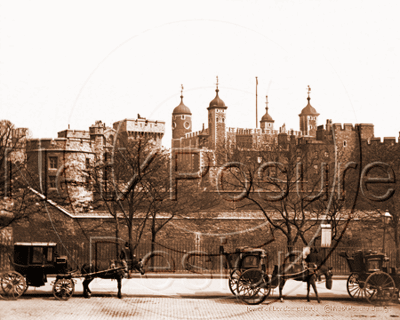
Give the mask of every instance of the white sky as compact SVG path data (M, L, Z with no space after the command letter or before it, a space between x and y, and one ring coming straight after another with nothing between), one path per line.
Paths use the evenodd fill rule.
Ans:
M320 113L319 124L325 124L327 118L342 123L375 123L375 136L399 136L400 40L399 1L215 1L30 1L0 1L0 118L11 120L16 126L30 128L35 138L57 137L57 132L68 128L86 130L98 119L109 125L125 118L136 118L138 113L146 118L165 121L167 126L163 144L169 148L171 136L171 112L180 102L180 84L184 85L184 102L193 112L193 130L198 131L207 120L207 107L215 95L215 82L218 74L220 83L220 96L227 105L227 125L231 127L255 128L255 76L259 77L258 96L259 118L265 113L265 94L269 96L269 112L274 119L276 129L286 122L286 128L300 129L298 115L307 103L307 85L311 86L311 104Z

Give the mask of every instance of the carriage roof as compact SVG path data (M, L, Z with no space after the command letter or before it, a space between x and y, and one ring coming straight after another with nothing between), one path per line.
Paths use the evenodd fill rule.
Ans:
M14 247L17 246L37 247L53 247L57 246L57 244L53 242L16 242L15 244L14 242Z
M383 260L387 258L386 254L375 251L369 250L359 250L354 254L352 255L358 254L362 256L365 260Z
M240 247L236 248L236 252L247 253L266 253L266 250L261 248L254 248L246 246L244 247Z

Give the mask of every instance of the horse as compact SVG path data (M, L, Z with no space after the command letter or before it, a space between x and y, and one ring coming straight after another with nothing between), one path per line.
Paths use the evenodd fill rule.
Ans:
M326 288L330 290L332 287L332 277L333 275L331 267L327 267L323 265L318 267L313 264L308 264L307 268L300 264L292 264L286 264L279 266L275 265L275 267L271 278L271 283L279 284L279 298L282 303L283 301L282 290L285 284L288 279L299 281L307 282L307 301L310 302L309 294L310 292L310 285L312 286L319 304L320 302L316 286L316 280L320 279L321 275L325 275L325 282Z
M134 260L128 262L128 263L124 260L111 260L110 266L108 269L100 271L91 264L84 264L81 269L81 273L84 277L83 286L83 293L85 298L91 298L91 290L89 289L89 285L94 278L111 279L117 280L118 292L118 298L122 298L121 287L122 289L122 280L130 270L131 271L135 269L143 275L145 273L142 262L143 261L134 259Z

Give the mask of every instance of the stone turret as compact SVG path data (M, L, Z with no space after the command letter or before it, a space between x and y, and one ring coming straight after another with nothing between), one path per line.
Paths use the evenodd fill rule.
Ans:
M317 125L317 121L319 114L311 105L310 102L310 93L311 89L308 85L308 96L307 98L308 102L307 106L303 108L301 113L299 114L300 120L300 131L302 132L303 136L307 136L316 137Z
M216 95L214 99L210 103L208 109L209 134L210 136L210 148L215 149L217 145L221 145L225 142L226 138L226 111L227 107L224 102L219 96L218 81L218 76L217 79L216 90Z
M266 96L266 112L261 119L260 124L260 128L262 129L266 129L273 130L273 127L274 121L270 115L269 116L268 109L268 96Z
M172 117L172 139L179 139L185 137L185 134L192 131L192 114L190 110L183 102L183 86L182 84L181 97L180 95L181 100L180 104L173 110Z

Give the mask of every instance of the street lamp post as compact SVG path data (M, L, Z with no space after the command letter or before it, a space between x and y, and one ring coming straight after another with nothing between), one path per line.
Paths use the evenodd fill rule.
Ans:
M390 213L387 211L382 215L383 225L384 223L383 240L383 250L382 250L385 255L385 241L386 227L392 217Z

